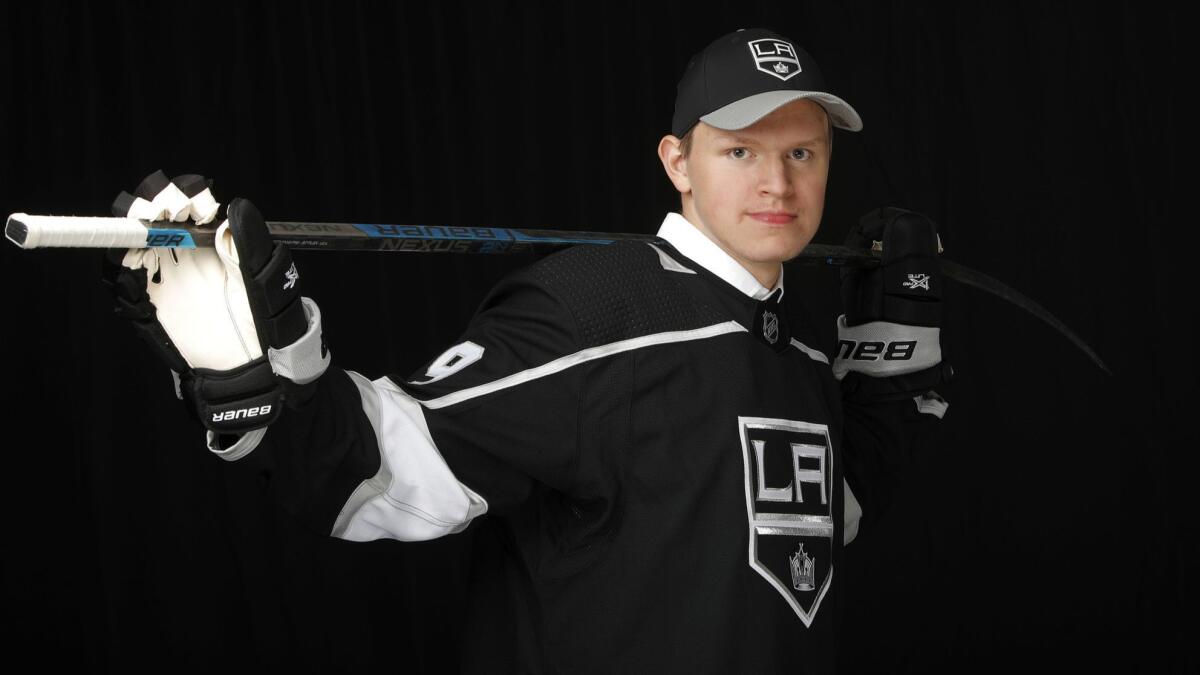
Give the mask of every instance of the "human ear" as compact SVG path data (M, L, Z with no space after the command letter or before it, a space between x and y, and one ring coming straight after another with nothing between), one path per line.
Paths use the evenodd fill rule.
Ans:
M680 146L681 140L673 135L668 134L661 139L657 149L659 158L669 179L681 194L687 194L691 192L690 180L687 171L687 158L683 156Z

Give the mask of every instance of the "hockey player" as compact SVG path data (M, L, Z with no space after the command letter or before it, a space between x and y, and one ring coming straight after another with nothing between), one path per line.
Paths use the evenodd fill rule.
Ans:
M207 429L208 448L225 459L256 463L287 510L316 531L349 540L426 540L460 532L486 516L501 534L505 553L489 563L505 588L476 609L476 624L492 627L467 637L464 668L493 672L834 672L834 604L844 545L854 538L861 517L884 509L890 476L903 462L911 435L943 414L946 403L932 391L946 380L939 344L940 308L935 226L923 216L895 209L871 212L850 235L854 246L882 242L885 264L872 271L847 271L838 348L825 352L793 288L785 288L782 264L809 244L820 222L835 127L856 132L862 124L852 106L829 92L809 55L781 35L755 28L725 35L695 56L679 83L672 131L658 146L665 172L681 195L681 212L667 214L658 232L663 243L630 242L564 250L513 274L492 291L458 342L411 375L369 378L335 365L322 340L320 308L300 294L300 278L286 248L270 243L258 211L244 198L231 201L212 252L128 251L107 269L119 306L177 374L180 395ZM170 182L160 172L116 205L123 216L214 219L204 180L185 176Z

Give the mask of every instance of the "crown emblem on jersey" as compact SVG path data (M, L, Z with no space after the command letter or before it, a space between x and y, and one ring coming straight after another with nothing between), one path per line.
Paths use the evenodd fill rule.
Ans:
M768 311L764 311L763 316L763 335L769 344L774 344L778 341L778 317L773 313Z
M806 554L803 549L803 544L801 541L797 552L789 557L789 562L793 586L797 591L810 591L815 588L814 575L814 558Z
M927 274L908 274L908 280L901 285L906 288L930 290L929 282L931 277Z

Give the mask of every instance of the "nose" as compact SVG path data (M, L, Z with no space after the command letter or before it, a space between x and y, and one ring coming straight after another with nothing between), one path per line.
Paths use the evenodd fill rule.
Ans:
M791 184L788 174L788 168L785 161L780 157L767 158L760 164L759 187L760 195L782 197L788 196L791 190Z

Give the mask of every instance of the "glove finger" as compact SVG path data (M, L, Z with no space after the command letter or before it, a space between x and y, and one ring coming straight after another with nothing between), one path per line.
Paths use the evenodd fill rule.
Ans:
M142 180L134 191L134 195L148 201L152 201L166 188L170 185L170 181L163 171L160 169L148 175Z
M179 200L170 198L174 196L168 188L173 187L163 171L158 170L145 177L132 194L122 191L112 205L113 216L136 218L153 221L163 219L171 215L171 206Z
M111 209L113 216L123 218L136 218L149 221L164 220L168 215L167 208L160 203L155 203L122 191L113 202Z
M236 198L229 203L227 214L236 249L237 256L236 260L245 274L255 276L260 272L270 259L274 248L274 243L270 237L260 212L248 199Z
M942 293L942 282L937 251L938 242L935 223L925 216L912 212L899 212L886 224L883 236L883 249L884 291L889 295L931 303L941 299ZM922 316L913 318L925 326L937 320L936 307L922 307L915 311Z
M938 239L935 223L927 217L911 212L905 212L896 215L886 223L883 234L883 256L885 264L910 256L926 256L936 260L938 249Z
M890 216L889 211L897 210L892 207L881 207L865 213L855 225L851 227L844 241L844 245L849 248L870 251L874 243L882 240L885 225ZM852 296L856 296L861 292L870 293L882 292L878 271L861 270L853 267L844 267L840 274L844 288L844 296L847 292ZM858 286L864 278L873 286L860 292ZM847 289L847 284L853 287Z
M134 203L138 198L128 192L122 191L116 198L111 206L111 211L114 217L123 218L128 217Z
M171 182L175 184L184 194L190 198L210 187L209 181L204 176L197 174L182 174L171 179Z
M198 225L208 224L215 219L220 205L211 192L211 181L198 174L185 174L174 178L171 181L189 198L188 217Z
M236 256L264 349L271 347L282 348L306 333L307 322L300 304L299 275L288 248L275 242L271 239L261 215L250 201L243 199L233 199L228 208L229 235L232 239L232 254ZM218 236L219 250L228 248L223 236Z
M870 249L872 242L881 240L887 223L894 216L892 212L898 210L893 207L881 207L864 214L860 219L856 227L852 228L847 240L847 245L852 245L857 248L863 248ZM853 244L849 241L852 236L855 240Z
M118 315L137 320L145 320L153 312L140 305L147 299L146 290L146 270L124 265L125 250L117 249L105 250L102 262L101 280L118 303L115 309Z
M150 298L147 286L148 270L140 267L132 269L123 263L128 254L141 254L149 252L144 249L131 249L127 252L119 249L105 251L102 263L102 283L107 286L114 300L113 311L118 317L129 320L137 335L149 345L155 354L173 370L181 372L187 369L189 365L157 319L157 311Z
M150 276L151 283L156 284L162 283L162 264L164 255L160 249L130 249L122 261L123 266L133 269L145 269ZM174 250L168 250L169 254L174 261Z
M159 170L146 177L135 191L134 195L145 200L149 200L152 206L160 210L162 215L154 220L166 219L175 222L182 222L187 219L190 213L190 201L187 195L178 187L168 179L163 171ZM135 200L134 207L138 206Z

